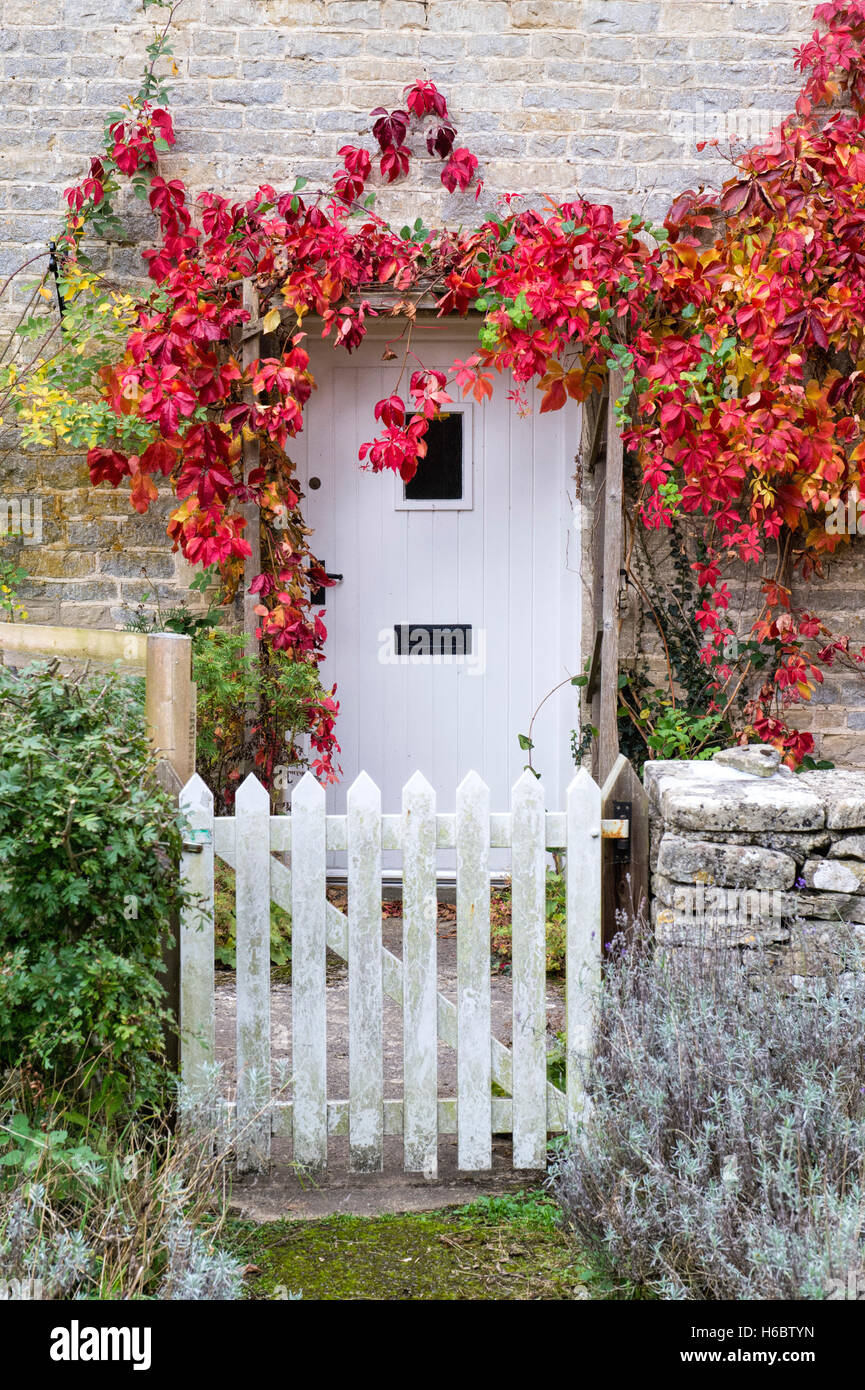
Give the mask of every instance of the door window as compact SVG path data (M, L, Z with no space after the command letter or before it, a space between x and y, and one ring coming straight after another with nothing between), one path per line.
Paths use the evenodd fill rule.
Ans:
M472 506L472 487L471 412L470 403L455 403L448 406L436 417L429 421L426 437L427 453L419 462L417 472L410 482L404 483L398 476L395 506L399 510L470 510Z

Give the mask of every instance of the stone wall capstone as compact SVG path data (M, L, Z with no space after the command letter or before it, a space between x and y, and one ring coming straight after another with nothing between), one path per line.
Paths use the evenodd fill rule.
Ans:
M651 922L656 943L672 951L736 949L795 984L829 969L837 973L848 967L851 941L865 947L865 768L794 773L780 764L776 749L752 745L746 749L725 750L710 761L658 761L645 764L644 783L650 801Z

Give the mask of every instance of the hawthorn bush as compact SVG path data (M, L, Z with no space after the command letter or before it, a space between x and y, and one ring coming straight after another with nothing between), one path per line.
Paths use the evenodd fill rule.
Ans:
M164 1083L163 1028L169 1020L158 975L172 911L180 904L179 871L181 831L170 797L156 784L144 724L140 685L111 677L62 680L49 668L32 667L20 672L0 667L0 1070L22 1069L41 1079L74 1077L91 1098L98 1097L110 1111L157 1101Z

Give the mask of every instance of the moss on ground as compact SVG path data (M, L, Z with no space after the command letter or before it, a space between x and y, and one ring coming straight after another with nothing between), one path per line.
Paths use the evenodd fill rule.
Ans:
M546 1194L537 1192L479 1200L468 1206L433 1212L390 1215L373 1218L340 1215L312 1222L282 1221L260 1226L235 1221L230 1228L230 1244L248 1265L247 1288L250 1299L286 1298L290 1292L312 1300L510 1300L615 1298L622 1295L582 1262L573 1243L557 1223L557 1207Z

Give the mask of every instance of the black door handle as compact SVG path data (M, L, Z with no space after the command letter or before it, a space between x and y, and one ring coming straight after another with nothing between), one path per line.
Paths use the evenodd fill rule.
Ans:
M327 586L322 585L310 594L310 603L314 606L324 606L326 603L326 598ZM344 577L341 573L338 574L325 571L327 578L340 583Z

